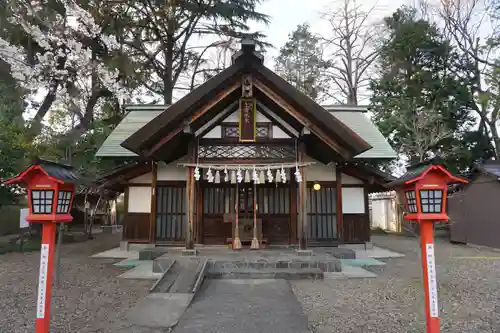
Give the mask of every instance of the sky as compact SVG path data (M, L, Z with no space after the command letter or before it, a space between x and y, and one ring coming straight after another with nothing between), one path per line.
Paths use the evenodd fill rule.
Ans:
M265 65L272 68L274 63L273 59L277 56L279 49L287 40L290 33L300 24L307 22L309 23L313 32L318 33L323 33L328 29L328 25L320 20L320 14L330 8L338 8L343 2L343 0L267 0L258 7L258 11L266 14L271 17L271 22L267 27L263 24L251 24L252 29L261 31L268 36L267 41L276 47L267 51L265 61ZM373 11L374 19L381 19L389 15L402 5L411 5L416 1L412 0L358 0L357 3L362 4L366 11L375 6L376 10Z

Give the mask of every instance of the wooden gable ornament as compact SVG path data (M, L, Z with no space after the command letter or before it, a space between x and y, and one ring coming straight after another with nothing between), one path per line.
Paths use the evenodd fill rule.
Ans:
M242 97L239 102L239 142L256 142L256 101L253 97L253 88L252 79L251 75L243 75L242 80Z

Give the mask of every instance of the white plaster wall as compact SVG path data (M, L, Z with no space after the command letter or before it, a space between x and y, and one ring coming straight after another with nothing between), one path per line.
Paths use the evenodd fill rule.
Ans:
M290 136L282 130L279 126L273 125L272 130L272 137L278 139L285 139L290 138Z
M365 204L364 187L348 187L350 188L342 187L342 210L343 214L361 214L365 213Z
M222 136L222 128L219 124L218 126L216 126L203 136L203 138L221 138Z
M162 181L185 181L187 178L187 173L186 168L177 165L186 159L180 159L167 165L159 161L157 171L157 180ZM128 181L133 184L147 184L152 182L152 176L151 172L150 172Z
M158 169L157 180L164 181L186 181L187 177L187 169L182 166L178 166L178 164L186 160L181 158L181 160L175 161L167 165L163 163L158 163Z
M305 167L305 173L307 181L336 181L336 168L334 162L326 165L306 155L305 161L311 162L315 162L315 164ZM342 173L342 184L363 184L362 180L356 178Z
M149 172L138 177L130 180L129 181L130 184L148 184L152 182L151 172Z
M316 163L304 168L305 177L306 181L336 181L336 176L335 165L336 164L332 163L328 165L325 165L318 161L306 155L305 161L310 162L314 162Z
M342 184L363 184L363 181L354 177L347 175L342 173Z
M386 193L378 193L370 195L371 219L372 227L376 227L380 228L384 230L393 231L397 231L398 220L397 205L396 195L395 192L390 192Z
M128 212L133 213L149 213L151 210L151 187L145 186L129 186L128 205Z

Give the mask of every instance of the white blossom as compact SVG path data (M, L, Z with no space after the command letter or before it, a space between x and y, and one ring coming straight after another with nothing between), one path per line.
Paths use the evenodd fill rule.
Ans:
M53 15L50 19L39 17L45 4L40 0L17 0L12 7L11 15L6 19L12 24L21 28L42 49L29 58L24 48L12 44L7 40L0 38L0 58L9 64L13 76L21 86L35 94L44 91L49 92L51 88L56 94L56 100L51 108L78 108L83 111L88 100L91 95L94 82L91 78L93 73L97 74L99 80L98 84L112 92L120 100L128 96L128 92L119 82L117 70L111 70L102 63L96 64L92 63L92 50L81 42L83 37L99 40L103 44L111 51L118 50L120 46L115 37L104 34L101 27L96 23L91 14L79 6L73 0L59 0L66 10L66 18L59 14ZM78 94L65 88L68 82L78 90ZM32 96L28 96L28 100L33 100Z

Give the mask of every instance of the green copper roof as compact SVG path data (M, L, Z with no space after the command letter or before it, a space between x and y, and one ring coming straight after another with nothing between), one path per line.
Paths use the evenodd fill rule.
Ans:
M329 110L333 116L334 116L351 129L373 147L373 148L358 155L354 158L375 158L388 159L397 158L397 155L390 145L378 129L368 117L367 113L356 111L333 111Z
M98 157L129 157L136 156L138 155L122 147L120 144L131 135L140 128L153 119L165 110L165 106L161 109L131 110L120 123L105 140L95 155Z
M368 117L365 111L367 107L359 106L350 106L334 105L332 106L324 106L331 114L360 136L373 147L373 148L355 157L358 158L379 158L390 159L398 157L396 153L389 144L377 128ZM140 128L164 111L167 107L163 105L134 105L126 108L130 111L122 121L107 138L97 152L95 156L102 157L128 157L137 156L136 154L120 146L120 144Z

